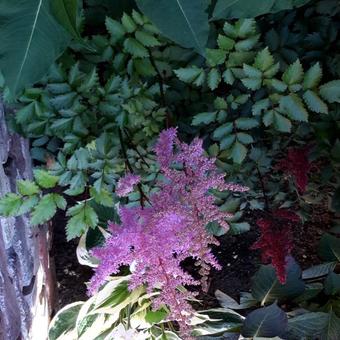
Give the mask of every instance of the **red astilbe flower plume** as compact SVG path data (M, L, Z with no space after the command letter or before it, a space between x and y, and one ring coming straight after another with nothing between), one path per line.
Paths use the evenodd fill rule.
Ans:
M290 148L288 151L287 158L279 162L278 168L290 175L294 178L295 184L298 189L300 193L305 193L308 182L308 174L310 170L311 165L308 159L308 155L310 150L309 146L304 148Z
M121 225L110 223L111 235L103 247L95 249L92 253L101 261L91 281L90 292L94 293L104 282L108 275L118 273L122 265L134 265L130 285L131 290L145 283L149 292L160 288L160 295L153 300L153 304L156 309L165 304L171 309L170 318L179 322L182 331L188 336L188 324L189 317L193 311L187 299L193 297L194 293L177 289L183 285L197 285L201 284L181 268L181 262L188 257L194 258L201 266L203 274L207 275L210 267L220 268L210 248L211 244L218 245L218 241L206 231L206 226L209 222L216 221L221 225L228 229L226 218L232 215L221 211L214 203L214 197L207 192L211 189L238 191L244 191L248 189L235 184L226 183L223 174L219 173L215 165L215 160L205 157L201 139L195 139L188 145L178 140L176 129L171 128L161 133L155 150L164 180L158 183L160 190L149 198L150 205L144 207L121 207L120 212Z
M286 282L286 275L287 259L290 254L293 247L291 227L291 222L299 222L300 218L295 213L288 210L280 209L274 211L272 215L265 218L258 219L256 222L260 229L261 233L260 239L252 245L252 249L261 249L262 263L271 263L274 268L275 268L277 277L280 283L283 284Z

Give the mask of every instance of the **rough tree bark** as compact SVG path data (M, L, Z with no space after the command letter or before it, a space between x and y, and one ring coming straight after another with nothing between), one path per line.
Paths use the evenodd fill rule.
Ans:
M53 302L53 283L51 266L49 262L49 229L47 225L36 228L32 228L27 216L13 218L6 218L0 217L0 340L30 339L39 340L46 340L48 324ZM0 197L11 191L16 192L16 179L32 179L32 168L28 144L26 140L15 134L10 134L6 126L4 107L0 99Z

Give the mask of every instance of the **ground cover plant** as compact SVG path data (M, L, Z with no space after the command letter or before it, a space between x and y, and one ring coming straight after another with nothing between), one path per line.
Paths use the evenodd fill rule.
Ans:
M35 178L17 181L17 193L9 193L0 199L0 214L4 216L29 216L33 229L53 218L59 210L66 215L65 233L69 241L77 240L78 261L95 269L88 286L88 301L75 301L58 312L51 323L49 339L157 339L224 338L232 334L235 338L338 339L340 332L340 238L339 221L340 181L340 82L339 27L340 6L337 0L323 0L245 1L173 0L99 1L22 1L15 3L5 0L0 3L0 30L3 40L0 49L0 83L5 101L15 112L6 118L12 130L30 139ZM260 253L262 264L256 263L249 292L238 290L237 299L217 289L216 297L220 304L210 308L201 301L209 289L211 276L222 268L214 253L224 236L243 234L244 239L254 230L257 238L247 251ZM328 215L325 231L310 248L307 240L296 237L300 225L308 225L319 211ZM312 259L307 266L294 257L301 246Z

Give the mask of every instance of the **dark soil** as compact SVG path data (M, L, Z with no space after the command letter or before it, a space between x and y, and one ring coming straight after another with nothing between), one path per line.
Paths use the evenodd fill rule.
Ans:
M67 241L65 232L66 220L62 213L58 213L53 220L53 246L51 251L51 255L54 259L56 271L56 281L57 290L55 311L57 311L68 304L77 301L83 301L87 299L86 291L87 289L85 283L91 278L92 270L90 267L80 265L77 259L76 252L78 241L76 240Z
M213 293L218 289L238 300L240 292L245 291L249 291L251 284L251 279L260 264L260 255L259 251L251 250L250 247L257 239L259 234L255 224L258 214L252 212L246 219L253 226L249 232L239 235L225 235L219 238L220 242L220 246L213 249L214 254L223 268L221 271L213 270L211 276L209 283L209 289L207 293L201 292L198 298L203 301L199 308L209 308L219 306ZM65 217L60 214L53 220L54 230L54 245L52 251L55 255L55 261L58 293L56 311L67 304L73 302L87 299L85 282L89 281L92 274L92 269L88 267L80 265L77 260L76 254L77 240L66 242L65 229L66 222ZM322 233L329 229L331 219L328 213L323 209L319 209L313 213L313 219L303 225L298 223L293 227L294 243L293 255L303 269L320 262L317 253L317 246ZM193 266L189 262L184 264L191 273Z

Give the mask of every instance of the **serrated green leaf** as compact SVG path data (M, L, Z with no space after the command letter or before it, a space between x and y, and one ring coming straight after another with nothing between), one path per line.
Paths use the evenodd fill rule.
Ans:
M217 40L217 41L219 48L224 50L225 51L229 51L233 49L235 42L232 38L231 40L230 38L223 35L219 34Z
M16 216L19 214L19 210L22 204L22 200L21 196L18 195L13 193L8 193L0 199L0 215L5 216Z
M195 66L190 67L186 68L181 68L174 71L177 77L181 80L187 83L193 83L198 86L202 85L205 79L205 74L203 69Z
M288 96L283 96L280 100L280 109L281 111L286 113L291 119L298 121L303 121L307 122L308 120L308 113L304 106L304 105L301 99L295 94L291 94Z
M135 22L132 17L125 13L124 13L122 17L121 22L124 28L127 32L132 33L137 29L137 26Z
M269 50L268 47L257 53L255 58L254 67L262 71L262 72L266 71L274 65L274 59Z
M305 74L303 84L303 88L306 89L312 89L317 87L322 77L322 70L319 63L317 63L310 67L309 69Z
M255 116L257 116L261 114L261 112L266 111L270 106L270 102L269 98L266 98L255 102L253 106L252 107L252 114Z
M90 193L91 197L93 197L96 203L100 204L107 207L112 207L114 203L112 194L107 190L102 188L99 193L94 187L91 187L90 189Z
M215 112L203 112L196 115L194 117L192 121L192 125L197 126L203 124L208 124L213 122L216 118L217 111L213 111Z
M59 180L59 178L60 177L49 174L46 170L40 169L38 169L34 171L34 177L38 185L43 188L46 189L52 188L56 186Z
M18 190L21 195L28 195L28 196L36 194L40 192L40 190L38 186L32 181L28 180L18 180L17 183Z
M320 95L327 101L330 103L340 103L340 80L334 80L320 86L319 91Z
M218 110L226 110L228 108L228 104L224 98L220 97L216 97L214 101L214 108Z
M136 31L135 34L136 39L142 44L147 47L151 47L160 46L161 44L159 40L156 37L149 33L144 31Z
M291 130L292 125L291 121L282 115L277 112L274 112L273 115L273 124L276 130L283 132L290 132Z
M227 84L232 85L234 83L235 79L235 78L231 70L229 69L228 69L224 71L222 75L223 79Z
M303 98L305 102L310 110L315 112L320 113L328 114L328 107L325 102L323 102L321 98L314 92L310 90L308 90L303 94Z
M244 86L249 89L254 91L260 89L262 84L262 79L260 78L243 78L241 80Z
M31 214L31 221L32 225L36 225L41 224L48 221L49 220L54 216L57 210L57 201L59 206L61 206L61 208L65 208L66 206L66 202L64 198L57 194L52 193L50 194L44 195L39 202L34 208Z
M125 34L126 32L124 26L120 23L119 22L108 17L106 17L105 24L107 30L111 35L113 37L117 40L121 39Z
M264 81L264 84L271 87L277 91L279 92L283 92L286 91L287 87L287 85L283 82L279 80L274 78L275 79L268 79Z
M235 50L238 51L242 52L243 51L251 51L257 43L259 39L259 35L256 35L240 41L238 41L234 46Z
M297 60L287 68L282 77L282 79L287 85L300 84L303 79L303 69L301 64L299 60Z
M233 128L233 124L231 123L225 123L214 130L212 137L216 140L221 140L224 136L228 135L232 132Z
M231 147L231 145L235 142L236 138L236 135L234 134L231 135L223 137L220 143L220 148L221 150L225 150Z
M39 199L37 195L32 195L34 196L30 196L22 200L22 203L18 212L18 215L22 215L27 213L33 209L37 204L39 201Z
M88 92L94 88L98 83L99 79L96 69L96 67L94 67L84 78L79 88L78 87L78 91L83 92Z
M81 202L75 206L68 209L66 214L69 218L67 225L67 239L70 240L81 235L85 231L89 228L95 228L98 223L98 216L93 208L89 204L88 202Z
M207 62L209 66L214 67L216 66L224 63L226 58L226 51L219 49L206 49L206 56Z
M252 118L241 117L237 119L236 119L235 123L237 128L241 129L242 130L248 130L258 126L259 124L257 120L258 119Z
M150 56L149 55L149 53L147 49L139 42L135 39L130 37L131 38L127 38L124 42L124 49L129 53L135 57L141 57L141 58Z
M238 140L243 144L250 144L254 142L254 140L252 136L246 133L240 132L239 131L236 135L237 140Z
M213 70L212 68L208 74L207 79L207 83L209 87L211 90L215 90L218 86L221 80L221 75L217 69L213 68Z
M233 161L238 164L241 164L245 158L247 154L247 148L241 143L237 141L236 141L232 147L231 150L230 159L231 157Z
M262 78L262 72L258 69L252 66L245 64L244 63L243 68L244 72L247 77L252 78Z
M268 110L270 111L265 112L262 119L263 122L266 127L271 126L269 125L273 124L274 116L274 111L272 110Z

